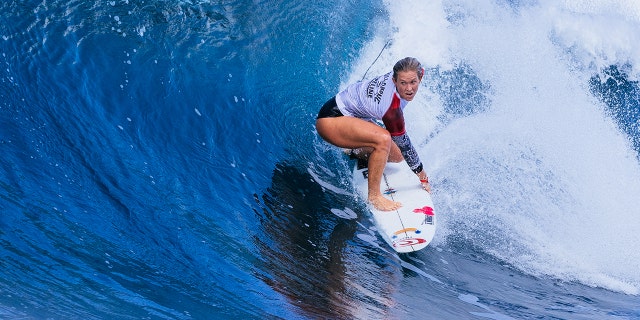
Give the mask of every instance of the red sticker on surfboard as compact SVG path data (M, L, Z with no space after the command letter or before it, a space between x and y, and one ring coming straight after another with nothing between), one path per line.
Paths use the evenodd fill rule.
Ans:
M401 240L400 240L393 243L393 246L396 247L402 247L415 245L420 244L426 242L426 240L421 238L406 238Z
M426 215L432 216L434 215L434 211L432 207L426 206L425 207L419 208L414 209L413 212L416 213L422 213Z

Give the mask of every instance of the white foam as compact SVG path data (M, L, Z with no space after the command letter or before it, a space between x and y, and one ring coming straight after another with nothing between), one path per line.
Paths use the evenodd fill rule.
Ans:
M357 218L357 214L351 209L350 208L346 208L342 209L332 208L330 211L335 215L341 218L345 219L352 220Z
M386 251L387 251L386 247L381 246L378 242L378 240L376 236L371 234L358 233L356 236L360 239L379 249Z
M309 168L307 170L308 172L313 178L316 182L324 188L338 194L341 194L350 196L354 195L352 193L344 189L334 186L328 182L321 179L318 174L317 174Z
M445 70L462 63L470 66L480 79L491 84L491 105L488 111L452 122L419 150L433 181L434 197L440 220L437 238L453 234L461 235L488 252L533 275L551 275L558 278L635 294L640 291L640 250L635 249L640 240L640 210L637 205L637 196L640 192L640 166L627 138L605 114L604 107L589 93L588 80L593 74L612 64L624 64L632 77L640 75L640 4L634 1L543 1L514 8L487 0L461 0L449 2L410 0L388 2L391 27L385 30L366 48L347 83L358 80L389 39L393 40L370 71L372 76L388 71L396 60L405 56L416 56L428 67L438 67ZM408 128L413 140L428 142L425 137L437 127L436 117L444 113L437 96L423 86L412 105L417 104L425 107L407 109Z
M425 278L435 282L438 283L442 283L442 281L441 281L435 277L427 273L418 267L410 263L403 260L401 260L401 266L405 268L413 271L417 273Z
M496 312L492 310L487 306L479 302L478 297L470 294L460 294L458 297L460 300L468 303L488 311L489 312L469 312L472 314L480 317L498 320L502 320L513 319L513 318Z

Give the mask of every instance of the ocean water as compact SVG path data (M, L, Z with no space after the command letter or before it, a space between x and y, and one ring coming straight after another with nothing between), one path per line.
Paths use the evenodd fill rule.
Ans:
M10 0L0 3L0 319L640 319L640 126L640 4L631 0L496 0L312 1ZM389 71L395 61L406 56L417 56L428 70L416 98L406 109L408 131L430 175L439 226L433 244L418 253L397 255L384 243L351 185L350 161L316 135L314 116L325 101L348 83Z

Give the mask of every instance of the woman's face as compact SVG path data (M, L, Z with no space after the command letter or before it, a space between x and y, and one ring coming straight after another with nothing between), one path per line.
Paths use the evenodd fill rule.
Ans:
M397 78L393 80L399 94L401 98L408 101L412 101L418 89L421 80L415 71L401 71L397 73Z

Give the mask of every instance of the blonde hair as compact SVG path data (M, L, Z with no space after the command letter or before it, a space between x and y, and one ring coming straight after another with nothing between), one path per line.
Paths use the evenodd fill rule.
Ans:
M396 63L393 68L393 78L397 80L397 73L405 71L415 71L420 79L424 74L424 69L421 64L416 58L410 57L405 57Z

